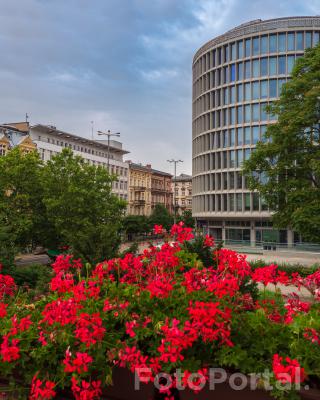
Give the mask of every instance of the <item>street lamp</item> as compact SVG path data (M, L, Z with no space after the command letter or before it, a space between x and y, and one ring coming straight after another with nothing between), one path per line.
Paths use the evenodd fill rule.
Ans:
M101 135L106 136L108 137L107 154L107 166L109 172L109 168L110 152L110 137L113 136L118 137L120 136L120 132L112 133L111 132L109 129L107 132L98 131L97 133L101 136Z
M176 173L177 163L181 162L182 164L183 160L178 160L170 159L172 160L167 160L167 162L172 163L174 163L174 194L173 198L174 206L174 224L176 224L176 191Z

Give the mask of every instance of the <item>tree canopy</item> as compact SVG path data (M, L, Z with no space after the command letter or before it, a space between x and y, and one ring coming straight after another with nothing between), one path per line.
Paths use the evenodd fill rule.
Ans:
M13 250L22 250L40 245L54 249L58 249L62 245L70 247L74 255L83 257L91 262L97 262L115 255L120 243L120 230L126 203L111 193L113 178L104 167L88 165L82 157L74 155L70 149L65 149L45 164L40 159L36 151L25 155L17 147L9 152L6 156L0 157L0 237L2 249L2 258L8 259Z
M151 226L158 225L162 225L166 230L170 230L170 229L173 224L173 217L165 206L161 204L156 204L150 216L150 222Z
M320 107L320 45L314 48L306 50L304 57L298 58L292 73L292 79L283 86L280 99L268 107L268 112L277 117L277 122L268 125L263 143L258 143L256 149L244 164L244 173L248 179L250 189L257 189L273 212L273 221L275 225L281 228L289 227L301 234L305 240L320 242L320 154L319 137Z

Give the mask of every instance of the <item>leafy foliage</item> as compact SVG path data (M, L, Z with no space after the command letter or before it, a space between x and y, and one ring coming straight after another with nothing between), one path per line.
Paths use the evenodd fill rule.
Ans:
M314 48L306 50L304 57L298 59L292 73L292 79L283 87L280 99L267 108L271 115L277 116L278 122L268 125L265 137L265 142L258 143L256 149L244 164L244 172L248 179L250 189L257 189L261 194L270 208L274 210L273 221L280 228L290 227L301 234L308 241L320 242L320 149L319 142L320 102L320 45Z
M115 255L119 248L121 222L125 207L125 202L119 199L111 193L111 186L114 178L109 175L105 168L88 165L81 157L74 156L70 149L65 149L47 163L43 164L37 152L24 154L17 147L0 159L0 263L11 265L17 251L33 250L37 245L57 249L62 245L71 247L74 253L93 263Z
M156 225L161 225L167 230L169 230L173 223L173 217L164 205L160 204L156 204L154 208L150 217L150 222L151 226Z

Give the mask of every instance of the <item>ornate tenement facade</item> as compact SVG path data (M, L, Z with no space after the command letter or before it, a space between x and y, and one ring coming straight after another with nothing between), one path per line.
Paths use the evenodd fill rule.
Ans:
M26 121L22 123L13 123L0 125L0 156L5 154L12 148L17 146L25 153L33 151L37 149L36 143L34 142L29 134L29 125Z
M182 215L183 211L192 210L192 176L185 174L181 174L172 180L172 191L176 190L175 191L175 205L177 214Z
M152 174L150 165L144 166L140 164L136 164L128 161L129 167L129 193L128 214L133 215L140 215L149 216L151 213L151 178Z
M128 213L132 215L142 215L149 216L156 205L161 204L167 208L171 214L173 208L172 201L172 188L171 190L172 175L158 170L152 169L150 164L145 165L137 164L129 162L129 198Z
M282 85L288 81L295 61L304 54L304 50L319 43L320 33L320 17L290 17L263 21L257 20L243 24L208 42L196 52L193 62L193 104L192 127L193 189L193 215L199 224L216 237L224 240L249 242L253 245L259 242L273 241L291 244L299 238L290 230L274 230L270 220L271 212L257 192L250 192L241 173L242 162L249 157L258 141L263 141L266 127L275 120L265 112L265 106L279 98Z

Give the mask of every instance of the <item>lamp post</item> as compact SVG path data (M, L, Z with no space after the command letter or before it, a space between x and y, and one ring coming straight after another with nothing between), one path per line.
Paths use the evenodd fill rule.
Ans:
M118 137L120 136L120 132L112 133L111 132L109 129L107 132L97 131L98 135L103 135L108 137L107 154L107 165L108 171L109 173L109 169L110 153L110 137L113 136Z
M173 198L174 208L174 224L176 224L176 173L177 163L181 162L182 164L183 160L178 160L170 159L172 160L167 160L167 162L172 163L174 163L174 194Z

